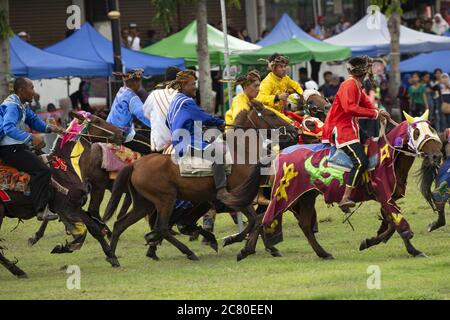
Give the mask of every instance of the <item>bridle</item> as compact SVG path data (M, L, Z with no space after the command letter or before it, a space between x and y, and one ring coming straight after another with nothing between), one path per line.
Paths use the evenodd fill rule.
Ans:
M63 133L78 135L76 136L81 136L85 141L92 145L95 142L91 140L94 138L97 139L103 139L107 142L105 143L110 143L110 141L114 141L116 137L116 133L113 132L107 129L97 125L93 123L88 119L87 118L84 122L86 123L85 127L83 131L89 132L89 127L93 127L110 135L108 136L102 136L94 135L87 133L82 133L66 131Z

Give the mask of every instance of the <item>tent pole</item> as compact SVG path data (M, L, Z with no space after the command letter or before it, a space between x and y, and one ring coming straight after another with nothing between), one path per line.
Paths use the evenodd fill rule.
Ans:
M231 80L231 76L230 74L231 68L229 55L228 34L228 30L226 13L225 0L221 0L221 5L222 21L223 25L224 41L225 52L224 53L224 61L226 66L225 69L225 78L224 80ZM231 107L232 99L233 97L231 88L232 86L230 82L229 81L227 82L228 92L228 102Z
M68 76L66 80L67 80L67 95L69 98L70 94L70 77Z

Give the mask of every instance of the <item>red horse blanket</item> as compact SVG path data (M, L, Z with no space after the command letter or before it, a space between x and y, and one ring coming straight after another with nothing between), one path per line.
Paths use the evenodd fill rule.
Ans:
M299 145L288 149L278 156L276 167L276 175L273 186L271 202L264 216L263 223L265 228L266 240L272 238L272 245L282 240L281 226L282 222L282 213L289 209L302 195L311 190L316 190L323 194L326 203L330 204L341 201L345 187L345 178L348 173L328 166L328 158L330 150L330 145ZM370 139L366 144L366 152L370 158L378 152L378 164L374 171L367 172L361 186L354 191L351 198L356 202L361 202L369 200L376 200L382 204L384 208L396 218L396 225L404 224L401 226L406 228L405 221L400 214L400 209L392 199L396 183L394 164L397 153L383 140ZM390 132L388 138L395 147L401 147L407 140L407 124L403 123Z

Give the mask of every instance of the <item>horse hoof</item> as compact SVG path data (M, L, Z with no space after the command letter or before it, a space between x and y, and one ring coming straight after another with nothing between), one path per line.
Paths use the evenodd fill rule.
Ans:
M444 226L446 224L441 224L435 222L431 223L428 227L428 232L431 232L436 230Z
M242 250L238 253L237 258L237 260L238 262L244 259L250 255L254 254L256 252L250 252L243 250Z
M218 253L218 245L217 241L215 242L210 242L209 244L212 249L217 253Z
M120 264L117 258L116 257L112 258L108 257L105 259L110 263L113 268L117 268L120 267Z
M67 246L56 245L51 252L51 254L58 254L73 253L72 249L71 251Z
M321 258L324 260L335 260L335 257L333 255L329 254Z
M223 247L225 247L234 243L234 238L233 236L229 236L225 238L223 242Z
M161 259L155 254L157 253L153 253L151 254L147 254L146 256L154 261L158 261Z
M197 261L201 260L194 254L190 254L192 255L187 256L188 259L192 261Z
M28 277L28 276L25 272L21 272L23 273L20 273L16 275L18 277L16 278L23 279L27 279Z
M273 247L271 248L266 248L266 251L270 253L272 257L282 257L282 254L281 253L277 248Z
M38 242L36 238L29 238L28 242L28 246L31 247L33 246Z
M366 238L365 240L364 240L361 242L359 250L362 251L368 249L368 243Z
M414 257L419 258L425 258L429 257L425 254L421 252L417 253L419 254L414 255Z

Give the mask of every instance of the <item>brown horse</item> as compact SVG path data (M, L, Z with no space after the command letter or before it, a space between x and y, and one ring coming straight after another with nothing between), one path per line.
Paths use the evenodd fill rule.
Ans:
M216 194L213 179L209 177L197 177L191 178L181 177L178 165L174 164L171 156L154 154L142 158L131 166L124 169L118 176L105 216L110 216L117 205L124 184L128 185L133 201L133 210L114 224L111 247L115 250L120 236L126 229L156 209L157 213L156 228L146 239L150 242L158 242L162 239L165 239L174 245L191 260L198 260L197 256L183 244L173 237L169 231L169 222L176 199L189 201L196 204L216 200ZM246 235L254 227L255 214L251 204L256 195L260 182L261 166L250 164L236 164L238 158L249 159L249 143L245 139L243 145L244 154L236 152L238 148L234 134L239 130L244 135L253 130L258 134L258 146L263 142L260 135L260 130L277 129L280 133L280 144L292 145L298 141L298 129L286 122L269 109L259 106L252 106L249 112L244 111L239 114L234 125L237 130L229 130L225 135L226 143L233 146L234 156L231 174L228 179L228 185L233 199L224 205L242 211L248 220L247 226L243 232L233 237L236 242L242 241ZM148 178L159 183L148 183ZM114 194L117 188L118 193Z
M396 206L395 201L403 197L405 193L408 174L413 164L415 157L420 156L427 158L429 162L435 164L440 163L442 155L441 152L442 144L435 130L428 124L427 119L428 115L427 113L421 118L417 118L407 117L408 123L402 123L401 126L408 128L402 134L401 138L404 142L401 148L392 147L393 141L399 138L394 135L399 133L394 130L385 136L386 141L392 156L396 181L389 203ZM334 259L332 255L324 250L318 242L314 233L314 225L317 220L317 213L315 207L316 198L324 191L320 188L312 186L305 192L294 198L295 200L289 207L297 219L300 227L314 250L318 256L324 259ZM377 236L369 239L363 240L360 246L360 250L364 250L370 247L389 240L396 230L399 232L405 244L408 253L416 257L426 256L414 247L410 241L413 235L408 226L407 230L400 231L399 225L408 225L402 214L396 214L389 211L390 206L386 203L380 201L382 205L381 213L383 217L383 222L378 232ZM247 244L248 248L254 248L248 252L253 253L258 239L258 230L251 234ZM377 200L373 194L366 194L357 201L362 202L370 200ZM261 219L257 219L257 226L260 227ZM271 201L277 201L275 196ZM304 174L299 171L299 175ZM380 143L384 142L380 139Z
M82 210L82 198L78 199L71 199L70 204L74 206L67 207L65 211L71 211L58 213L65 224L67 215L74 217L78 221L85 226L91 235L98 241L107 257L108 262L114 267L120 266L117 258L104 238L102 225L88 214ZM103 119L93 116L87 119L80 115L72 112L71 116L77 118L81 124L86 121L86 133L82 133L83 141L86 144L107 139L111 141L120 143L122 139L122 135L119 129L105 122ZM0 228L4 217L26 220L34 218L36 214L32 208L31 200L22 193L16 192L11 192L12 201L6 203L0 202ZM4 255L0 247L0 263L4 266L12 273L20 278L27 277L26 273L19 268L16 263L9 261ZM49 203L50 207L57 207L61 204L56 203L56 188L54 194ZM55 188L53 184L51 188ZM69 228L73 226L67 225Z

